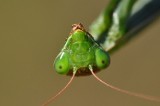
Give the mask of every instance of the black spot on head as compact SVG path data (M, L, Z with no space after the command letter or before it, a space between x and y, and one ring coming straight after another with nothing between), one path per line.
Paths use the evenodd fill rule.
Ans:
M106 63L104 62L106 61L102 60L102 64Z
M59 69L62 69L62 66L60 64Z

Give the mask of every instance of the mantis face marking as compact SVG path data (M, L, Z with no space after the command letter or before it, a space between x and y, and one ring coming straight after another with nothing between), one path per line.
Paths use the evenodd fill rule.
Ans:
M78 75L82 75L91 74L88 67L90 65L93 67L94 71L97 71L101 69L105 68L109 65L110 61L109 54L98 44L96 42L90 34L83 29L85 28L81 25L83 24L74 24L71 32L69 37L66 42L66 43L59 54L55 60L54 65L54 66L56 70L59 74L69 74L74 72L72 71L77 71L79 72L75 74Z

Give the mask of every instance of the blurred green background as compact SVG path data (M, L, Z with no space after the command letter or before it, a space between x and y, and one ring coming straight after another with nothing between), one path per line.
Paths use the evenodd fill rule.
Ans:
M82 22L87 29L91 23L99 14L102 9L104 9L109 0L94 0L90 1L82 0L69 0L71 1L63 0L1 0L0 3L0 106L39 106L50 97L58 92L66 84L70 77L57 74L54 70L52 66L54 59L62 47L70 31L72 24ZM151 95L160 96L160 46L159 48L160 42L160 19L156 19L153 23L138 34L138 36L111 56L111 64L109 68L102 71L96 74L106 81L116 86L127 90ZM97 82L91 75L87 77L76 77L71 85L64 94L57 98L55 102L48 106L123 106L159 106L160 103L152 102L127 95L114 91Z

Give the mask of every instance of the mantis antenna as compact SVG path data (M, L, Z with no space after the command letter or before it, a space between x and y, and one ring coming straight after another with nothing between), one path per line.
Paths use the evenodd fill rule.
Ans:
M114 86L109 84L109 83L106 82L102 80L94 73L91 65L89 65L89 68L93 76L100 82L106 86L116 91L129 95L133 96L147 100L158 102L160 102L160 98L152 96L142 94L128 91Z
M67 89L73 80L75 76L76 72L77 71L73 71L73 74L69 81L65 86L65 87L60 90L57 94L53 96L49 99L43 104L41 105L43 106L47 106L52 102L61 94Z

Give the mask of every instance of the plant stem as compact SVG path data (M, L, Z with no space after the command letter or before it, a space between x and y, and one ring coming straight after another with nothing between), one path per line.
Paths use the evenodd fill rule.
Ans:
M112 23L112 15L114 11L117 7L119 3L121 0L111 0L105 9L96 20L92 23L90 27L90 31L89 31L96 41L99 37L100 39L100 37L104 32L108 31L108 30Z
M126 28L127 22L131 13L132 8L134 4L137 1L135 0L122 0L115 11L114 10L113 17L113 22L107 34L108 34L108 35L105 42L103 43L103 47L108 51L112 49L114 46L115 48L116 43L125 35L127 27Z

